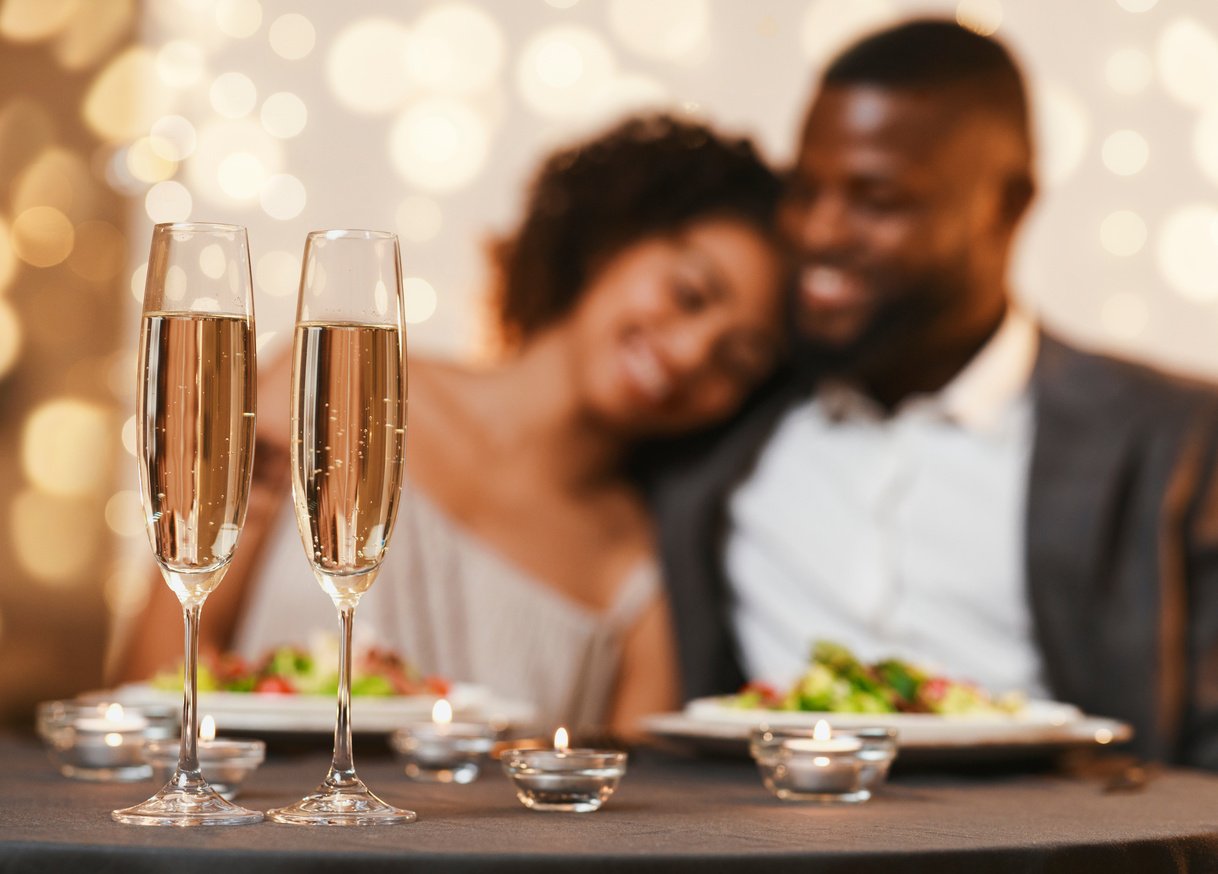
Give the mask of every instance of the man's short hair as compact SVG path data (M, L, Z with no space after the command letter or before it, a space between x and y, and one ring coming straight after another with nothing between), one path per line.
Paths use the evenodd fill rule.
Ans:
M1027 97L1022 74L1009 52L1001 43L943 19L918 19L881 31L863 39L841 53L829 66L822 77L825 86L876 86L887 89L908 90L934 90L951 88L967 98L972 108L984 108L999 115L1013 125L1030 147L1030 129Z

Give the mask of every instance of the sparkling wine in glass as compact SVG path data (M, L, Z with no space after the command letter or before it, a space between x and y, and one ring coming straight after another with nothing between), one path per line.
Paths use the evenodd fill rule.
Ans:
M165 580L182 604L185 628L184 702L179 763L170 781L149 800L112 813L122 823L179 826L247 824L262 820L263 815L226 801L202 778L197 753L198 722L196 688L200 612L208 595L217 587L229 566L245 516L251 478L254 444L256 373L249 253L245 229L234 225L183 223L157 225L153 232L140 334L137 447L142 502L152 548Z
M361 825L414 822L416 815L388 804L373 794L356 774L352 756L350 682L353 615L360 598L375 582L395 520L403 475L406 419L406 372L399 251L394 234L356 229L311 232L306 241L294 340L292 387L292 445L293 494L299 530L317 580L337 608L341 631L337 717L331 768L315 791L289 807L269 811L268 816L278 822L318 825Z

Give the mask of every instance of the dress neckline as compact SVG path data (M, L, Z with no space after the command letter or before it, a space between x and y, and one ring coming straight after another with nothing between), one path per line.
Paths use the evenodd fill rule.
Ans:
M437 520L467 547L485 559L500 566L523 585L539 591L555 602L585 619L600 622L607 621L619 628L626 628L637 619L653 595L659 591L659 568L654 558L642 559L622 577L607 608L599 609L580 601L537 575L472 531L422 488L407 480L404 484L403 499L412 503Z

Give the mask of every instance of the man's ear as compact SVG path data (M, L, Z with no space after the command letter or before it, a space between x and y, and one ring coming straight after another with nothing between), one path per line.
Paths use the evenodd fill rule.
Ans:
M1012 229L1020 222L1035 196L1035 185L1030 175L1024 172L1011 173L1005 180L1002 188L1001 217L1008 227Z

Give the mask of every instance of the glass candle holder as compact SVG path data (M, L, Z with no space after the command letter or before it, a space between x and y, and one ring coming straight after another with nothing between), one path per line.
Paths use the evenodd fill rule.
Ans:
M97 781L131 781L145 779L151 775L151 769L143 759L142 748L145 741L152 738L171 738L177 733L178 717L176 710L158 706L130 706L108 701L48 701L37 706L36 730L46 746L49 757L63 775L77 779Z
M489 725L476 723L433 723L412 724L394 732L390 739L392 748L406 760L405 773L412 781L467 784L473 782L480 774L482 758L490 752L498 733Z
M862 745L858 755L862 761L861 774L862 788L872 793L879 789L887 779L891 764L895 760L898 750L898 735L895 729L874 727L836 730L835 735L856 737Z
M895 738L869 737L867 744L853 732L829 732L827 726L822 730L762 728L754 731L750 739L750 752L756 763L764 785L777 797L783 800L814 802L824 804L848 804L865 802L883 779L895 752Z
M598 810L614 792L626 770L627 752L584 749L511 749L502 754L501 763L514 786L520 803L533 810L585 813Z
M224 798L230 801L237 796L243 782L265 759L266 744L260 740L234 740L217 738L213 740L199 740L197 747L201 773L210 786ZM144 759L150 767L154 781L162 785L169 780L177 766L180 743L177 739L147 740L141 749Z

